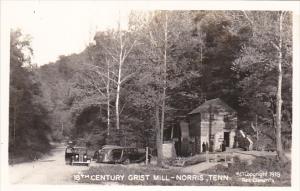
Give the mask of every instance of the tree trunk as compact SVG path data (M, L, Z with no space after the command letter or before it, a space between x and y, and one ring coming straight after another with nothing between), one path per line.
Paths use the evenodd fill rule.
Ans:
M282 109L282 95L281 97L282 91L282 47L282 28L283 16L283 12L280 13L279 26L279 35L278 54L278 82L276 100L277 104L276 105L276 141L277 153L280 160L284 162L286 160L283 149L282 145L281 134L281 129Z
M17 114L17 101L14 106L14 113L13 117L14 115L13 120L13 143L15 149L15 145L16 141L15 143L16 137L16 128ZM14 151L15 153L15 150Z
M107 136L111 135L110 134L110 76L109 63L107 60L107 85L106 89L107 93Z
M116 128L119 129L120 129L120 125L118 124L120 124L119 119L119 100L120 94L119 96L120 92L120 88L119 79L118 81L117 87L116 98Z
M15 100L13 108L13 136L12 134L13 138L12 137L13 141L12 150L13 156L16 154L16 135L17 131L16 133L17 129L16 130L17 126L17 117L18 107L17 109L18 105L17 107L18 101L18 97L16 97Z
M61 124L61 132L62 138L64 135L64 127L63 122L64 121L60 120Z
M163 144L164 130L165 113L166 97L167 79L167 49L168 39L167 35L168 31L168 24L167 11L165 14L165 20L164 37L164 69L163 73L164 79L163 87L162 102L162 107L161 128L160 130L161 144Z
M212 139L211 141L212 133L212 128L213 116L212 109L212 105L209 105L209 127L208 138L209 136L208 141L209 139L208 144L209 148L208 149L207 147L208 151L213 152L212 147ZM200 146L201 148L201 144L200 142Z
M255 122L256 136L256 141L257 139L256 143L257 141L256 148L258 150L259 134L258 126L257 117L257 113L255 116Z
M120 114L119 109L119 102L120 94L121 78L122 72L123 56L123 46L122 33L120 27L120 22L119 24L119 34L120 48L119 57L119 61L118 66L119 64L118 71L118 78L117 83L116 100L116 104L115 102L116 110L116 127L118 131L120 129L119 114Z
M163 160L162 151L162 145L160 131L161 133L160 128L160 119L159 106L157 106L159 105L155 106L155 122L156 136L156 140L157 156L157 166L162 166L162 158Z
M203 49L202 42L203 44L202 39L201 24L199 24L198 35L200 43L199 42L200 46L200 63L202 66L203 60Z

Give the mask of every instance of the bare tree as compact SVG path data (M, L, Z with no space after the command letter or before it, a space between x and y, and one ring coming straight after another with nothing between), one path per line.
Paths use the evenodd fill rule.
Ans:
M162 102L162 107L161 105L162 110L161 115L161 131L160 135L161 139L161 143L163 144L164 125L165 119L165 114L166 102L166 98L167 80L167 56L168 38L168 17L167 12L165 12L165 16L164 33L164 45L163 62L164 66L163 67L163 81L164 79L163 85Z
M80 79L78 84L80 84L82 90L82 94L85 94L85 101L87 105L98 103L100 111L99 113L101 118L103 117L101 112L102 108L101 105L106 105L107 111L107 130L106 134L110 136L111 115L110 117L111 103L110 105L111 99L111 90L112 92L111 82L117 83L114 78L115 73L111 70L111 65L110 61L105 54L101 53L101 50L103 50L103 47L97 47L97 49L92 49L96 47L88 47L88 57L83 64L81 68L82 71L80 72L78 77Z
M276 100L276 141L277 153L279 157L281 160L285 160L285 156L283 151L281 135L281 131L282 111L282 78L283 74L282 69L282 44L283 38L282 40L283 32L283 21L285 13L286 12L282 11L280 12L279 21L279 37L278 44L277 46L274 42L273 44L276 49L277 49L278 53L278 76Z
M110 65L108 60L106 58L107 68L107 80L106 87L107 103L107 134L109 137L110 133L110 80L111 82L110 77Z
M132 76L133 76L133 73L130 73L125 76L124 75L122 69L123 71L124 64L126 59L136 44L136 40L135 40L131 43L125 40L126 35L125 32L121 30L121 21L119 18L118 29L118 41L119 47L117 51L115 51L118 55L118 57L111 52L110 53L111 57L116 61L118 65L116 89L116 98L115 102L116 112L116 127L119 131L120 127L120 96L121 86L126 80Z

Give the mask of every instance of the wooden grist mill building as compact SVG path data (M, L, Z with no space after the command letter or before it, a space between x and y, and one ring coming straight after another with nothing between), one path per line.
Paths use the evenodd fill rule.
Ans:
M192 147L193 153L197 154L206 150L213 152L222 150L222 145L223 143L226 147L233 148L235 144L235 137L237 129L237 112L221 100L222 99L217 98L217 99L208 100L198 107L193 110L188 114L189 124L189 136L192 141Z

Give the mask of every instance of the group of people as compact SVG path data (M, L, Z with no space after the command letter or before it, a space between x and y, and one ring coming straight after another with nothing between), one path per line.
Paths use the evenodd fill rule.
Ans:
M213 146L213 142L212 141L210 145L209 146L208 142L203 142L202 145L202 152L211 151L212 151ZM226 142L224 139L221 145L221 148L220 148L222 152L226 151Z

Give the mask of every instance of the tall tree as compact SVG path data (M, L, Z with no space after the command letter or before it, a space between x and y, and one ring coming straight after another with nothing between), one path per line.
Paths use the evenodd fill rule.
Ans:
M152 12L143 13L140 15L132 15L130 27L135 30L140 42L143 42L139 47L139 51L137 55L139 55L141 68L139 78L136 82L140 91L135 93L135 97L134 104L146 106L151 111L154 121L153 125L156 133L156 146L158 154L158 165L162 165L162 147L164 136L164 131L169 124L171 114L170 101L169 91L175 87L180 83L181 79L179 74L183 74L173 59L173 55L181 48L186 46L176 46L176 43L182 43L182 26L190 21L187 20L179 20L184 13L173 12L169 11L156 11Z
M10 89L9 87L10 94L9 113L10 111L9 120L9 154L11 161L16 157L23 157L30 160L34 159L42 153L46 152L50 149L48 135L51 133L48 125L48 112L42 104L40 85L33 72L32 71L30 58L32 54L32 50L30 46L30 39L23 35L19 29L15 31L11 31L10 42Z
M285 162L285 160L282 143L282 130L283 118L286 120L291 112L291 109L289 112L289 106L291 102L291 92L287 89L291 89L291 53L292 55L291 46L292 48L291 39L291 16L289 13L280 11L258 12L248 12L244 11L239 21L248 26L249 30L248 31L249 41L246 42L243 47L241 56L236 61L236 65L239 69L241 78L239 83L243 90L241 98L244 103L249 105L250 108L262 119L266 121L271 121L270 126L273 127L271 136L276 137L276 144L278 157ZM282 96L285 98L284 107L282 107ZM285 108L285 117L282 116L282 108ZM282 91L282 88L289 91Z
M114 79L111 81L115 82L116 86L115 93L115 105L116 125L116 129L120 129L120 97L122 84L127 80L135 74L131 71L126 70L124 65L126 64L127 60L126 60L134 47L137 43L137 42L134 38L134 36L127 31L122 30L121 27L120 18L119 20L118 27L117 31L111 31L110 36L111 37L109 37L111 41L110 46L106 47L102 46L105 52L106 56L107 63L111 63L114 67L112 67L110 72L106 73L108 74L112 73L116 75L112 77L105 76L109 79ZM101 44L101 41L97 42Z
M163 133L164 135L165 119L166 100L167 81L167 65L168 41L168 14L166 11L164 14L164 26L163 31L164 29L164 35L163 44L164 42L163 55L163 91L162 96L161 117L160 138L162 144L163 142L163 137L164 139Z
M278 155L281 160L285 160L285 157L283 149L281 136L282 130L281 122L282 120L282 81L283 71L282 73L283 51L282 47L283 41L283 25L284 15L287 14L283 11L280 11L279 20L279 24L278 22L279 28L279 32L278 30L279 36L278 42L277 46L274 42L274 45L278 53L278 62L278 76L276 100L276 126L276 141L277 151Z

